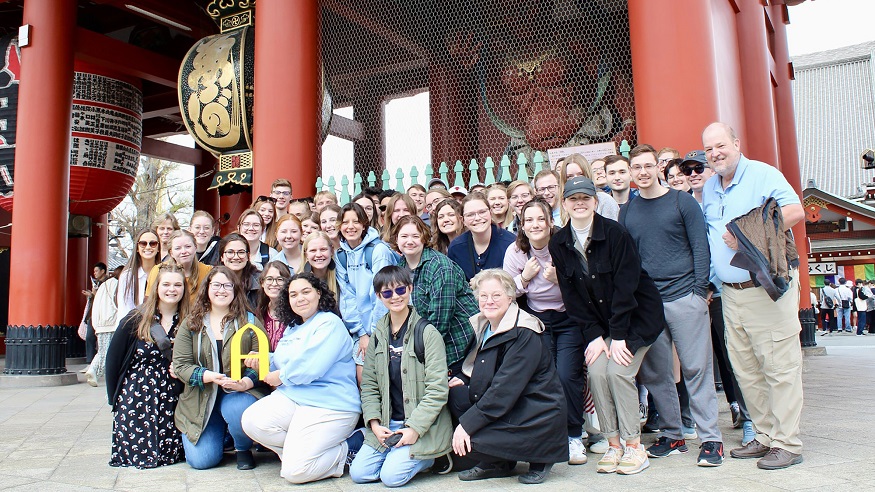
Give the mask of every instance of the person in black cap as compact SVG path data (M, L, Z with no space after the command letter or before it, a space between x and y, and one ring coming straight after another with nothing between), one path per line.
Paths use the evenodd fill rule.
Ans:
M704 151L700 150L696 150L688 153L683 159L680 165L680 170L688 179L693 196L701 206L702 200L702 193L706 182L714 173L708 164Z
M595 213L597 207L596 188L591 179L580 176L567 181L563 194L563 205L571 220L550 239L549 248L556 269L559 286L568 315L580 329L586 346L585 359L588 366L588 384L593 395L601 431L611 447L598 463L597 470L602 473L636 474L649 467L649 460L640 440L638 393L634 380L646 352L662 331L665 325L662 301L654 282L641 267L641 261L632 239L622 226ZM622 449L621 438L626 441L626 449Z

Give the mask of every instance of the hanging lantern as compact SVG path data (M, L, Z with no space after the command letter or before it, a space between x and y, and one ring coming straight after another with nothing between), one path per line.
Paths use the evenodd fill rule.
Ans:
M124 199L136 179L142 140L142 113L143 97L138 81L106 69L76 61L74 67L73 101L71 115L71 137L69 186L70 214L94 217L110 212ZM5 53L4 64L0 77L0 206L11 212L13 204L15 130L20 52L17 37L0 39L0 52Z
M219 166L209 189L218 188L221 195L229 195L241 192L252 185L253 157L254 27L253 28L255 0L211 0L204 9L219 26L221 33L201 39L189 51L183 59L178 81L181 115L186 128L198 144L219 158ZM320 114L313 117L321 117L321 140L326 139L333 109L333 103L324 69L322 73Z

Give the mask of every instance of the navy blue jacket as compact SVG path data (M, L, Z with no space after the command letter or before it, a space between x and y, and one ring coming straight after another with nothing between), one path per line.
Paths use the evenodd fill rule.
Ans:
M503 268L504 257L509 245L515 242L516 236L510 232L492 223L490 242L485 252L479 259L474 247L472 233L468 230L452 241L448 248L447 256L461 267L465 275L466 279L470 281L472 277L482 270L493 268Z

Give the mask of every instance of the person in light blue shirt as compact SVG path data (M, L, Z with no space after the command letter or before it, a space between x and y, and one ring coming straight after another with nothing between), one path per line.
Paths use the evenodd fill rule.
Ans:
M277 453L282 462L281 476L290 482L300 484L343 475L348 450L346 439L353 433L361 412L361 403L352 354L352 340L342 321L336 314L336 300L326 284L310 273L296 274L284 288L277 303L277 317L288 327L271 357L269 372L263 381L277 389L270 395L260 400L261 404L250 406L242 417L242 427L248 436ZM247 360L247 366L258 368L257 362Z
M740 142L730 125L718 122L707 126L702 135L704 150L708 163L717 175L707 181L703 189L703 208L707 225L712 262L717 276L722 282L722 295L726 342L731 363L756 431L756 438L744 446L730 451L730 456L741 459L758 458L757 467L768 470L785 468L802 462L802 443L799 436L802 405L801 352L798 335L801 330L798 314L800 294L798 272L791 270L788 290L776 301L772 301L765 289L753 282L749 272L729 265L738 247L737 240L725 227L730 221L764 204L767 199L774 198L781 207L784 226L789 229L803 219L804 212L797 193L777 169L764 163L748 159L740 151Z

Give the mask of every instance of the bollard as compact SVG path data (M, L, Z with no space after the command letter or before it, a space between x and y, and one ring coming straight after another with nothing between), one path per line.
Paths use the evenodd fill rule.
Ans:
M802 348L812 347L816 347L817 345L815 338L816 324L816 320L813 308L806 308L799 311L799 317L802 328L800 334L800 340Z

